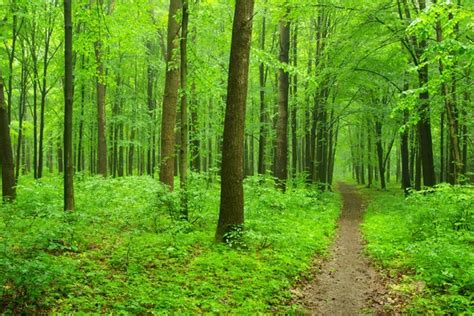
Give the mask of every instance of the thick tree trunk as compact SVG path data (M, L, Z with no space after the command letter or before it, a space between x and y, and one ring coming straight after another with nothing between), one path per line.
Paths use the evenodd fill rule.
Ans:
M73 26L72 22L71 5L71 0L64 0L64 18L65 40L65 73L64 96L65 103L64 120L64 208L66 211L70 211L74 210L74 200L73 177L74 173L73 158L72 129L73 122L72 118L73 114L73 82L72 31Z
M175 54L177 46L176 39L178 38L180 26L177 20L177 15L182 6L181 0L170 0L169 14L168 19L167 42L167 64L164 93L163 98L163 108L161 130L161 152L160 175L160 181L164 184L168 186L170 190L174 190L175 148L175 127L176 123L179 79L180 73L178 67L176 67L177 56Z
M288 110L289 88L289 74L284 68L279 70L278 84L279 88L278 99L278 118L276 132L276 150L275 173L277 180L277 187L283 191L286 191L286 183L288 175ZM283 21L280 24L280 55L279 59L282 64L289 64L290 28L289 22Z
M238 233L244 222L243 164L244 127L245 123L245 113L248 84L248 75L253 16L254 0L236 0L235 12L233 24L231 52L230 57L224 132L222 158L220 213L215 237L218 242L226 241L228 233L234 231Z

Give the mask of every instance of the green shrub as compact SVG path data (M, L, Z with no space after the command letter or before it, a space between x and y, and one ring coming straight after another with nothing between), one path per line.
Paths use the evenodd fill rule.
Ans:
M362 227L368 242L368 253L385 267L410 274L412 280L422 281L426 286L424 293L415 298L408 310L414 313L425 313L429 311L435 313L460 314L458 313L470 314L474 312L473 300L474 286L474 254L473 250L474 232L474 186L454 186L442 185L431 191L415 193L405 199L401 196L387 193L377 194L370 204Z

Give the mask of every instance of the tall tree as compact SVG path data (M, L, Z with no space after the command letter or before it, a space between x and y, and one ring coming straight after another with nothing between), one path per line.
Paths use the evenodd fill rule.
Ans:
M259 134L259 140L258 163L258 174L265 174L266 169L265 162L266 133L266 117L265 94L265 86L266 82L265 69L265 65L262 61L259 65L259 80L260 90L259 94L260 100L260 110L259 119L260 123ZM262 17L262 27L260 37L260 48L263 52L265 50L266 28L266 10L264 10Z
M189 17L188 4L187 0L184 0L182 10L181 34L180 47L181 59L180 57L181 70L180 74L182 95L181 97L180 118L180 142L179 169L181 193L181 207L183 219L188 219L187 181L188 163L188 126L187 103L188 90L187 89L187 47L188 27Z
M254 0L236 0L232 34L232 39L229 68L223 144L222 157L220 213L215 237L218 242L226 241L227 234L237 229L243 225L244 221L243 163L244 155L244 133L245 117L248 82L248 73L253 21Z
M97 158L98 156L97 172L106 178L107 174L107 165L108 167L106 128L106 111L105 107L106 91L106 74L103 57L102 25L103 5L103 0L97 0L96 4L97 12L97 17L99 20L99 33L97 41L94 44L94 48L96 60L96 69L97 73L96 84L97 111L98 137Z
M160 181L164 184L168 186L171 191L174 187L175 141L176 110L178 98L179 80L180 74L179 67L177 67L178 61L176 56L177 40L179 36L180 25L177 20L177 15L182 6L181 0L170 0L168 21L167 40L166 73L164 94L163 97L163 108L161 128L161 153L160 176Z
M74 210L74 190L73 175L74 177L73 155L72 132L73 122L72 118L73 114L73 64L72 31L73 26L72 21L72 15L71 0L64 0L64 12L65 56L64 64L65 68L64 95L65 108L64 109L64 157L63 161L64 165L64 208L66 211L70 211Z
M10 201L15 199L16 195L16 184L14 172L14 167L13 156L8 117L8 110L5 103L4 88L4 80L0 69L0 162L2 170L2 196L4 201Z
M283 66L279 69L278 84L278 118L276 132L277 132L276 139L275 173L277 180L277 186L284 192L286 188L286 182L288 175L288 111L289 89L289 77L288 70L284 68L289 62L290 36L290 23L287 21L281 21L279 26L280 32L280 52L279 59Z

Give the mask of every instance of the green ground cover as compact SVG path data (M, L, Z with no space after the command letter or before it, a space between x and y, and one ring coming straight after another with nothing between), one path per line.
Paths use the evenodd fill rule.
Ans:
M273 180L252 178L245 181L246 203L246 225L243 241L232 248L214 243L213 239L218 211L219 184L208 184L205 178L193 177L190 186L190 222L177 220L179 199L176 193L168 193L153 179L146 177L129 177L124 179L78 178L76 182L76 212L68 213L62 212L62 182L60 178L48 178L36 183L26 177L20 181L18 201L11 206L2 205L0 216L0 309L7 313L70 312L98 312L135 313L154 312L202 313L250 313L275 311L286 312L290 309L281 304L290 297L289 288L309 269L313 255L324 253L333 235L340 207L339 196L330 192L322 194L308 189L296 189L285 195L274 190Z
M363 232L368 243L367 248L369 255L383 267L389 269L393 276L401 276L397 290L411 298L405 312L412 314L457 314L472 315L474 311L474 190L473 186L456 187L441 185L432 192L419 192L405 198L398 189L385 192L363 191L370 200L363 226Z

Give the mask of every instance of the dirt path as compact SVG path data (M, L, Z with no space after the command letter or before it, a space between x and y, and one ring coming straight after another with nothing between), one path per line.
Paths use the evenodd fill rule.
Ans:
M305 309L306 313L313 315L363 315L372 314L381 315L385 313L374 307L373 301L377 301L376 296L385 292L377 273L370 265L368 261L364 256L359 227L365 207L359 194L355 188L341 182L338 187L343 198L343 207L336 239L330 251L330 258L322 263L314 281L304 286L299 303Z

